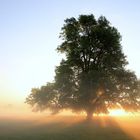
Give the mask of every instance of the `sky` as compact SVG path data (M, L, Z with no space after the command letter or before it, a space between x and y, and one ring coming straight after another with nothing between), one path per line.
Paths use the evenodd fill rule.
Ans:
M139 64L140 56L140 41L139 37L140 29L140 0L58 0L0 0L0 107L6 107L12 105L24 104L25 98L29 95L32 88L37 87L37 88L49 82L53 81L55 73L54 71L56 66L59 65L62 55L56 52L56 47L61 44L61 39L59 38L59 34L66 18L77 17L82 14L94 14L96 18L102 15L108 19L112 25L116 27L122 36L122 42L123 50L126 56L129 63L128 68L135 72L138 78L140 78L140 62Z

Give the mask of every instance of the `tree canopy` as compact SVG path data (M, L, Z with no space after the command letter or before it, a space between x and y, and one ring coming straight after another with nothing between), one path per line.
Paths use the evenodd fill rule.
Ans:
M26 99L26 103L30 104L34 108L38 111L42 110L50 109L54 114L64 109L71 109L76 112L82 111L86 112L89 119L93 113L108 113L108 108L122 108L128 111L136 111L140 109L140 96L139 91L140 89L139 85L140 85L135 73L125 68L128 63L124 54L122 50L121 41L121 36L117 29L111 25L109 21L105 17L101 16L96 20L93 14L89 15L81 15L77 18L74 17L66 19L61 31L60 37L63 41L61 45L57 47L58 52L64 53L66 57L61 61L60 65L56 67L55 73L56 73L55 77L54 82L48 83L40 88L36 88L32 89L31 93Z

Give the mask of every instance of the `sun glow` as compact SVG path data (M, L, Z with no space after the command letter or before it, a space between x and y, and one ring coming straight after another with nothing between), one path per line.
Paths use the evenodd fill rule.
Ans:
M112 109L114 110L109 110L109 115L112 116L128 116L129 114L130 113L126 112L122 109Z

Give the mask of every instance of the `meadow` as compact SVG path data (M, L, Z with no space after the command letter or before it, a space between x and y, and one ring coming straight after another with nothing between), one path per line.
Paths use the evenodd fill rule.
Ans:
M86 121L84 117L72 116L31 116L26 116L18 117L20 116L8 117L4 116L0 117L0 140L140 140L139 131L140 133L140 121L139 116L115 117L110 117L104 116L97 117L97 116L91 121Z

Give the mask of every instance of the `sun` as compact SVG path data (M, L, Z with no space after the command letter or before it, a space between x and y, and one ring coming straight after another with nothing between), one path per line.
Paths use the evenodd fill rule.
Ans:
M129 114L122 109L111 109L113 110L109 110L109 115L112 116L127 116Z

